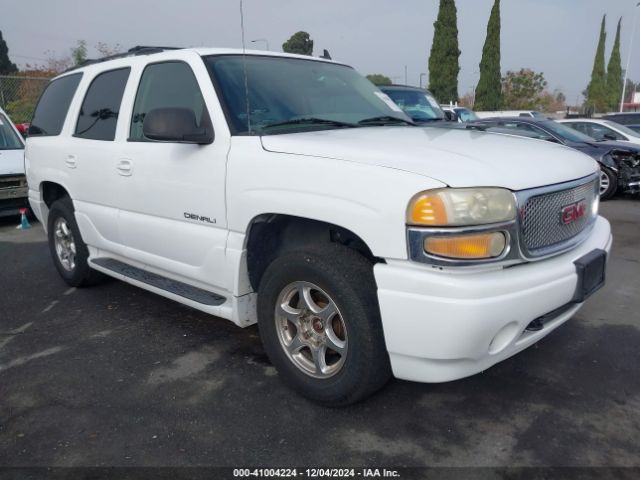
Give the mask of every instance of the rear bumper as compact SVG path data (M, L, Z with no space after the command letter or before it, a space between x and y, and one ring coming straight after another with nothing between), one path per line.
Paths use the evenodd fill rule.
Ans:
M0 217L4 217L18 215L20 214L20 209L27 208L29 207L28 197L18 197L12 198L0 199Z
M394 374L397 378L425 382L442 382L458 379L480 372L528 347L542 338L574 315L582 304L572 304L578 280L574 261L596 249L610 251L612 238L608 221L599 217L590 236L578 247L564 254L545 260L498 270L477 272L445 272L407 261L390 261L386 264L377 264L374 268L386 344ZM538 331L527 331L527 326L534 320L545 316L544 327Z

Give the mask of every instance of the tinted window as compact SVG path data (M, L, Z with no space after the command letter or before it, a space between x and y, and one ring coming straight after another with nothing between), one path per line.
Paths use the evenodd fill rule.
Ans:
M611 129L605 126L597 124L589 124L590 132L588 132L588 135L597 140L628 140L627 138Z
M417 121L441 120L445 118L445 114L441 109L434 97L425 91L411 90L407 89L405 90L381 87L380 89L390 97L412 120Z
M38 103L29 129L29 136L50 136L59 135L61 131L72 99L82 76L81 72L54 80L47 86Z
M209 121L204 100L196 79L191 69L185 62L167 62L146 66L140 81L134 107L130 132L130 139L141 141L146 140L143 133L144 118L149 111L161 108L188 108L194 112L198 126Z
M10 123L9 119L0 112L0 150L19 149L24 148L21 140L15 131Z
M93 80L84 99L79 115L75 133L76 137L99 140L114 140L118 116L124 91L130 71L129 67L106 72L99 75Z

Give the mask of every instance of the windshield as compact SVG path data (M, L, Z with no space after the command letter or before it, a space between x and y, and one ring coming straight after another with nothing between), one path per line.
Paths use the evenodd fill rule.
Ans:
M626 126L610 121L604 121L603 123L608 126L618 131L623 134L634 137L640 138L640 134L637 132Z
M413 121L420 122L445 119L445 114L433 96L427 92L410 89L400 89L386 88L382 87L381 90L386 93Z
M326 62L282 57L247 55L205 56L205 61L213 78L219 88L229 120L237 134L270 134L353 127L363 120L379 119L379 125L386 125L399 118L398 126L411 121L400 108L370 82L350 67ZM377 124L371 121L367 126Z
M14 130L6 116L0 113L0 150L23 149L23 144L19 137Z
M539 123L560 137L568 141L581 143L584 142L593 142L594 139L574 129L562 124L558 123L554 121L547 121Z
M455 110L462 122L471 122L479 120L479 117L473 111L463 108L457 108Z

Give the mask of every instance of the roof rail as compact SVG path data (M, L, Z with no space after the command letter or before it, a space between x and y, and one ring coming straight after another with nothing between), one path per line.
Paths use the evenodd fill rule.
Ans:
M112 60L134 56L148 55L162 52L168 50L177 50L183 47L150 46L136 46L124 52L119 53L107 56L97 59L88 59L75 66L71 67L63 72L64 73L83 67Z

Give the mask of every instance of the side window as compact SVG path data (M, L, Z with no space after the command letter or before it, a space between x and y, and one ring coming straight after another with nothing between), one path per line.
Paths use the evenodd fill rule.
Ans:
M194 112L198 126L210 121L198 83L189 65L183 62L175 61L148 65L143 72L138 89L134 106L130 131L130 141L147 141L143 133L144 118L149 111L161 108L186 108Z
M598 140L609 140L613 139L618 140L628 140L627 138L619 134L613 130L601 125L595 124L591 124L592 132L592 137ZM606 138L605 135L609 136L611 138Z
M60 134L71 102L82 77L82 73L78 73L59 78L50 82L39 99L29 130L29 136L55 136Z
M587 129L587 124L583 123L567 123L566 125L571 128L576 130L586 135L590 136L590 132L588 128Z
M129 67L102 73L95 77L87 91L79 114L75 132L76 137L88 139L113 141L115 137L116 126L123 94L130 72Z

